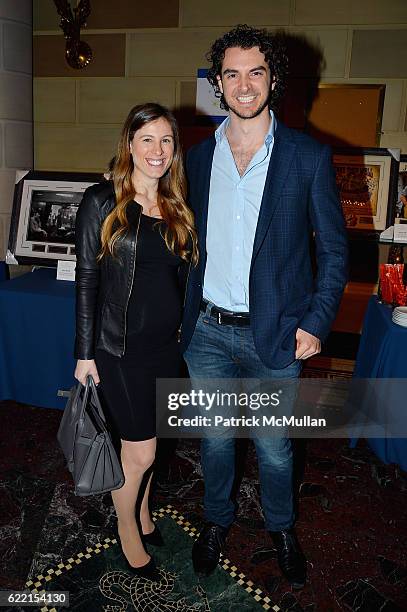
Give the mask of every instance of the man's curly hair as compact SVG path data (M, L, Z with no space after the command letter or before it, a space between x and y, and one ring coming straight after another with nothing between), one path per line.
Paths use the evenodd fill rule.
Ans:
M274 110L284 91L287 72L288 61L281 35L274 35L263 29L257 29L245 24L239 24L233 29L225 34L214 42L209 52L207 53L206 58L212 65L208 71L207 78L214 89L216 96L220 98L220 107L228 111L229 108L219 88L217 76L221 74L222 63L225 55L225 51L229 48L238 47L245 49L250 49L256 46L263 53L270 69L271 76L275 78L276 84L274 90L270 89L269 106Z

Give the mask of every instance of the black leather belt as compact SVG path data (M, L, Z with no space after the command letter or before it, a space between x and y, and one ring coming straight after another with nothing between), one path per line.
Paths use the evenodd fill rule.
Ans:
M219 325L232 325L241 327L245 327L250 325L250 317L249 313L237 313L228 311L212 306L210 316L216 320ZM201 300L200 310L205 313L207 306L208 302Z

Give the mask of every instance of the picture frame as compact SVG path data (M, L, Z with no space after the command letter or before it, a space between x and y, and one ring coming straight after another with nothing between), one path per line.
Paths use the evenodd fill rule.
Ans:
M397 186L400 151L391 149L379 148L335 148L333 152L333 163L335 171L337 184L345 218L346 225L349 230L372 232L380 232L393 223L394 211L394 204L397 193Z
M350 83L325 83L318 84L318 95L314 98L311 109L306 118L306 132L321 142L325 142L335 147L380 147L380 143L386 86L382 84Z
M195 115L196 123L200 125L218 126L228 115L228 111L220 107L220 97L216 96L213 88L207 79L208 69L206 68L199 68L197 71L196 86L196 94Z
M32 265L57 266L58 260L76 260L75 249L75 229L76 213L86 188L105 179L102 174L35 171L17 171L6 262L13 265L25 264Z
M400 160L397 179L397 190L395 202L394 219L394 223L407 223L407 154L400 155Z

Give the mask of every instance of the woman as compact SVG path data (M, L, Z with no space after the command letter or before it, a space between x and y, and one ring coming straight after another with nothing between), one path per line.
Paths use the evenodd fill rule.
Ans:
M169 378L179 376L181 359L177 339L186 284L190 265L197 261L196 237L193 227L193 216L185 201L185 180L177 124L172 114L160 105L151 103L134 107L130 112L123 127L112 172L112 180L92 186L86 190L76 218L76 248L77 322L75 355L78 359L75 376L83 385L88 375L92 376L96 384L100 383L110 417L121 438L121 456L125 482L122 488L111 493L118 520L118 531L124 555L132 572L155 580L159 578L153 559L145 549L142 541L159 542L159 534L151 519L148 502L152 473L149 478L140 507L141 535L135 517L135 507L143 477L154 461L156 448L155 415L155 382L158 377Z

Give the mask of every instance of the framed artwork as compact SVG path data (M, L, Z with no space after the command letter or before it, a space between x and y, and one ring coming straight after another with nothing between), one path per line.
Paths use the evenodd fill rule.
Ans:
M295 75L288 78L285 92L278 115L284 123L290 127L304 131L321 142L329 144L333 147L380 147L380 141L385 92L385 85L381 84L339 83L320 83L316 86L314 79L300 77L297 66Z
M395 209L395 222L399 223L403 220L407 220L407 155L401 155L400 160L397 184L397 195Z
M347 228L353 230L382 231L393 222L393 211L397 190L399 151L381 148L373 149L356 149L335 149L333 157L336 180L345 217Z
M8 248L6 258L7 264L22 264L57 265L58 260L75 260L75 228L76 214L86 188L102 180L104 175L85 173L69 173L34 171L17 171Z
M197 72L196 106L195 113L201 123L207 123L220 124L228 115L228 111L220 108L220 99L216 96L212 86L208 81L206 77L209 69L200 68Z
M363 84L342 84L320 83L318 87L318 94L314 100L308 117L306 131L322 142L329 142L332 146L343 147L379 147L380 141L385 91L385 85Z

